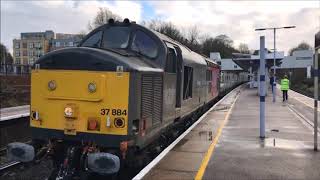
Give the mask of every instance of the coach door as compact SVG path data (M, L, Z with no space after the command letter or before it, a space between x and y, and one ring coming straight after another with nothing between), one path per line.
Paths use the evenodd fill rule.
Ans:
M182 78L182 57L180 48L176 47L174 47L176 51L177 62L176 71L177 76L176 83L176 108L180 108L181 106L181 94Z

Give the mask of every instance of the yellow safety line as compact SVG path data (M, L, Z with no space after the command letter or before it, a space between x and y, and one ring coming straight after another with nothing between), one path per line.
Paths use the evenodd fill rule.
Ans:
M239 96L239 94L238 94L231 106L225 117L225 118L219 127L219 129L218 129L215 137L213 141L210 145L208 151L207 151L205 156L203 160L202 161L201 165L195 177L195 180L201 180L204 174L206 168L213 153L216 145L222 132L222 130L224 126L225 125L227 120L228 120L234 105Z

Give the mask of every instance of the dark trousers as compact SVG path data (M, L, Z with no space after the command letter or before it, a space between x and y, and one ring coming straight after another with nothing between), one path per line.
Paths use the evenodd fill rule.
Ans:
M282 90L283 94L283 102L288 100L288 91L286 90Z

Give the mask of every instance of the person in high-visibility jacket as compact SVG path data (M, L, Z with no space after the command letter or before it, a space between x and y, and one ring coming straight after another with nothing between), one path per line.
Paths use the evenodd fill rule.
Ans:
M281 79L281 89L283 93L283 102L288 100L288 93L290 81L288 80L287 75L286 76L285 74L283 79Z

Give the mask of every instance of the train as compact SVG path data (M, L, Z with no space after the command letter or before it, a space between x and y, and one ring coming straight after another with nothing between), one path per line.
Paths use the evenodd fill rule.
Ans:
M8 156L12 159L24 162L34 161L41 154L50 154L55 166L53 176L61 179L75 176L79 172L88 172L106 175L118 173L122 166L138 163L134 160L139 156L139 152L154 147L161 150L161 141L166 142L175 135L177 127L185 126L195 120L197 116L203 112L220 96L235 86L246 81L245 75L226 72L221 73L221 67L212 60L191 50L178 42L162 34L127 19L121 22L110 19L108 23L95 29L85 36L78 47L62 49L47 53L36 61L31 71L31 92L30 125L34 144L12 143L8 145Z

